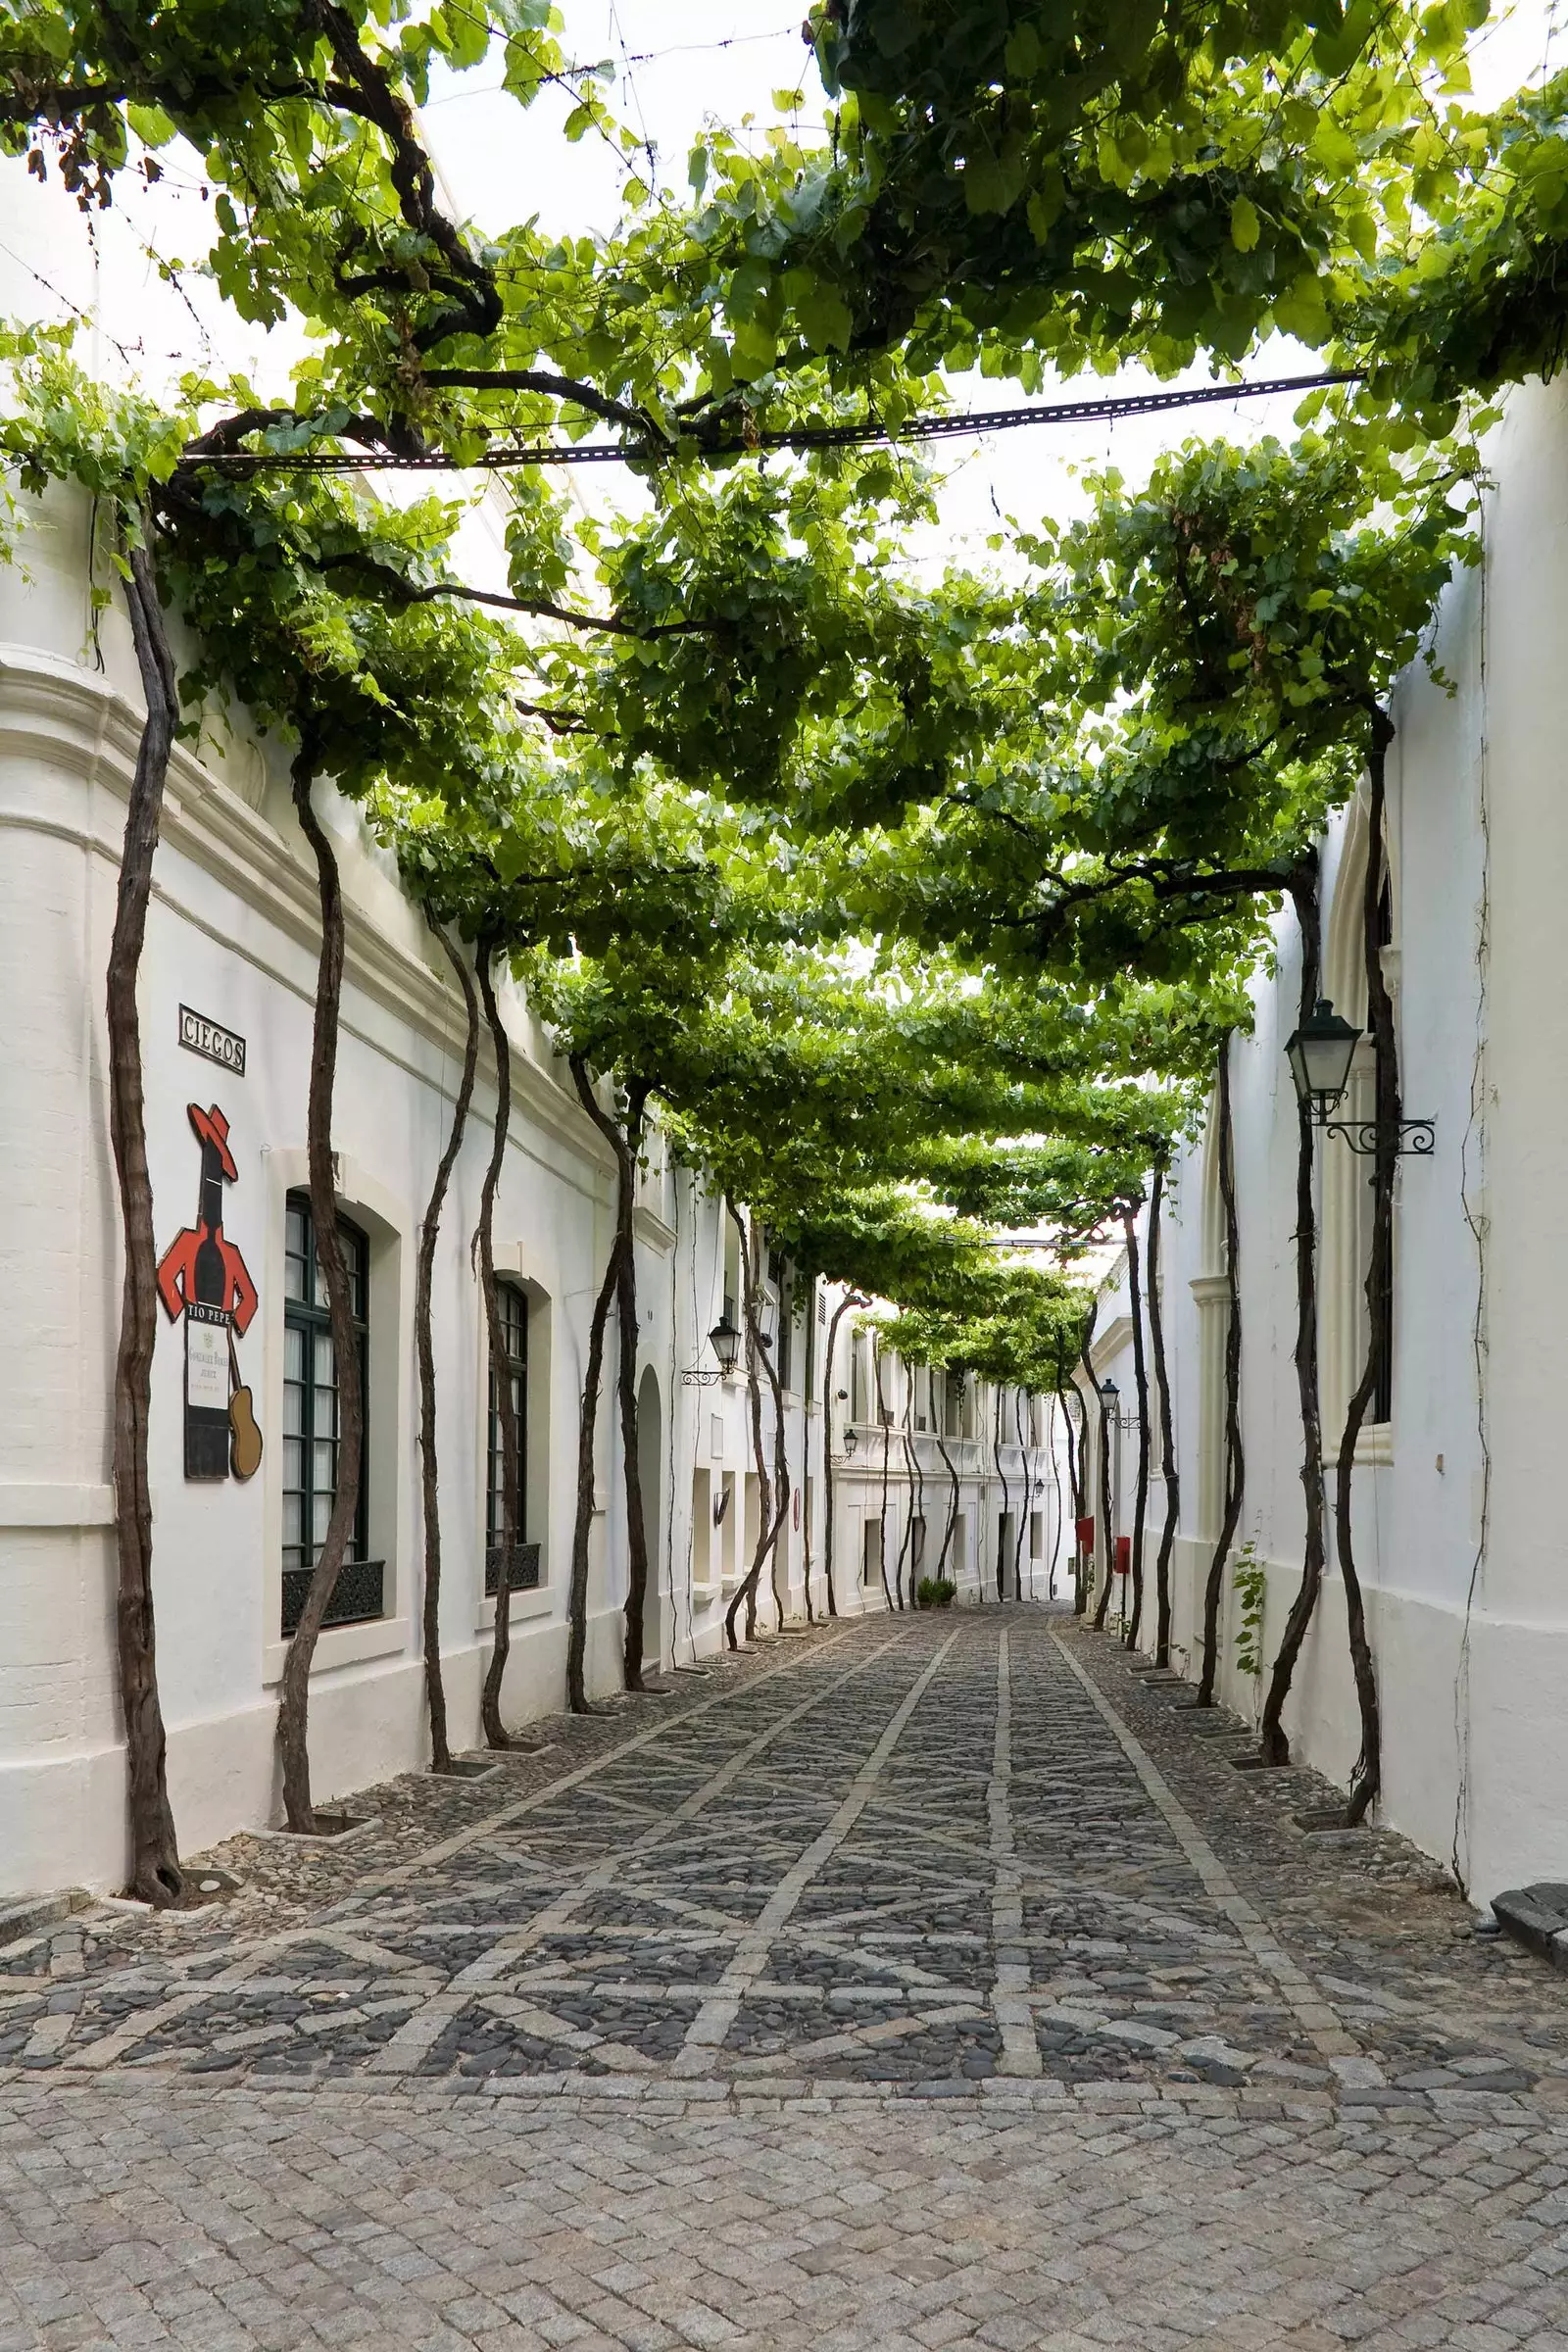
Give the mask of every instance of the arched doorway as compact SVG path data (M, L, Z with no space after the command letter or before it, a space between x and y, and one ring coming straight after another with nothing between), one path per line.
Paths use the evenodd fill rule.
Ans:
M643 1612L643 1656L645 1666L657 1668L663 1653L664 1519L662 1482L662 1402L657 1379L652 1366L645 1368L639 1386L637 1403L638 1435L638 1461L648 1557L648 1572Z

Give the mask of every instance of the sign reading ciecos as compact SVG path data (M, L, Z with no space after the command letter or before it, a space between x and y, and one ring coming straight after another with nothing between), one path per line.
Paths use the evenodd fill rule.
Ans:
M181 1046L211 1060L236 1075L244 1076L246 1061L246 1042L243 1037L230 1031L187 1006L180 1004L178 1016L178 1038Z

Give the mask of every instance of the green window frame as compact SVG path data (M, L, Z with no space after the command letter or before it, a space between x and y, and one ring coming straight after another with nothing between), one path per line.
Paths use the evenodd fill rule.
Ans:
M336 1493L339 1392L324 1275L318 1261L314 1220L308 1192L289 1192L285 1204L284 1353L282 1451L282 1633L286 1638L296 1629L326 1530ZM350 1219L339 1216L339 1228L347 1264L367 1426L367 1443L362 1446L356 1515L345 1561L322 1623L329 1625L368 1621L384 1615L383 1563L368 1560L368 1239Z
M518 1510L509 1583L513 1591L536 1588L539 1580L539 1547L527 1542L527 1390L529 1311L527 1294L519 1283L502 1277L497 1283L497 1299L504 1353L517 1430L518 1453ZM489 1354L487 1392L485 1511L485 1592L493 1597L500 1586L500 1534L503 1517L503 1451L497 1368L493 1350Z

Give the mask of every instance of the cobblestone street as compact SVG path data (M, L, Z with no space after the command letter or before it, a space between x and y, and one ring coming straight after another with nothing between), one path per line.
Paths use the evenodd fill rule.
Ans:
M303 2344L797 2348L1264 2345L1568 2349L1568 1983L1509 1944L1482 1939L1433 1863L1390 1836L1316 1827L1330 1794L1307 1774L1246 1772L1235 1719L1181 1712L1182 1689L1143 1682L1115 1646L1036 1609L869 1620L777 1642L595 1720L549 1727L549 1744L470 1781L406 1780L353 1801L368 1826L342 1844L239 1838L214 1856L241 1885L206 1909L156 1920L125 1905L74 1914L0 1951L0 2348L177 2343L206 2351Z

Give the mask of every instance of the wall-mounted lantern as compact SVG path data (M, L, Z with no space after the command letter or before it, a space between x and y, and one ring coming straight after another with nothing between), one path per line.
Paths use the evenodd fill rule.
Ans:
M1378 1120L1338 1120L1331 1115L1345 1095L1360 1032L1337 1013L1330 1000L1319 999L1311 1015L1294 1031L1285 1048L1298 1103L1307 1111L1312 1124L1323 1132L1340 1135L1359 1155L1376 1156L1381 1148L1396 1155L1431 1156L1435 1150L1435 1119L1398 1120L1396 1134L1381 1138Z
M710 1386L734 1370L742 1335L726 1310L708 1337L717 1363L717 1369L700 1367L682 1371L681 1377L683 1385L704 1387Z

